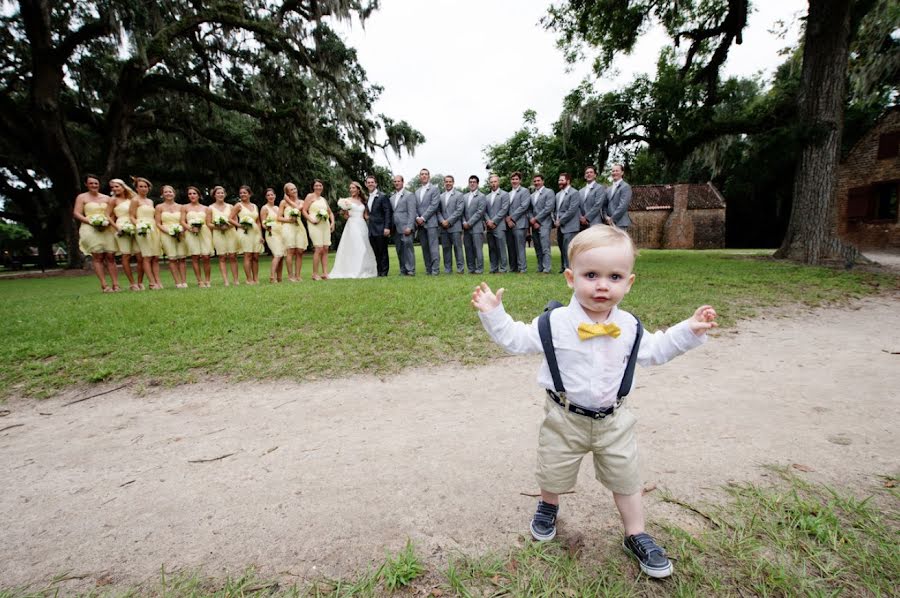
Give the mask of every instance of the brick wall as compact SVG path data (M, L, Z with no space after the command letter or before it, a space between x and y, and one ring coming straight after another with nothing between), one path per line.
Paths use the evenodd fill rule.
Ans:
M896 107L883 116L879 121L854 147L839 167L836 191L837 221L837 233L840 238L863 249L894 247L900 247L900 225L897 220L869 220L865 218L851 218L848 212L850 190L881 182L900 181L900 155L885 159L877 159L879 140L884 133L900 132L900 110Z

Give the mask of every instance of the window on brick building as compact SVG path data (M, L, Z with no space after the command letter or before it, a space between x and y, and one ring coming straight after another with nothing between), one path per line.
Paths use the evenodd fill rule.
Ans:
M900 181L889 181L872 184L868 186L853 188L848 191L847 212L847 220L851 222L883 220L898 221L898 199L900 199Z
M877 157L878 160L897 157L900 152L900 131L896 131L879 135L879 141Z
M891 182L875 184L875 194L876 198L875 213L872 219L896 221L898 216L898 193L900 193L900 181L893 181Z

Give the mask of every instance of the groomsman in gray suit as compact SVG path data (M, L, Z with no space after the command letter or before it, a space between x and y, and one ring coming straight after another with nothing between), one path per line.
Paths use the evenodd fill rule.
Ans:
M595 224L603 224L602 211L606 201L606 188L601 184L596 182L596 170L594 166L585 167L584 176L586 183L585 187L580 190L582 203L580 221L582 229Z
M404 178L400 175L395 175L392 180L395 192L391 195L391 201L393 217L395 243L401 275L406 276L415 276L415 260L413 243L415 228L416 206L415 195L404 189Z
M499 177L491 174L489 181L491 191L487 196L486 201L485 222L489 253L491 273L506 273L508 268L506 245L506 223L505 219L509 211L509 197L508 193L499 188Z
M444 271L447 275L452 273L453 252L455 253L457 273L464 273L462 239L462 222L465 210L465 200L462 194L453 188L455 180L453 176L449 175L444 177L444 190L440 196L440 237L443 254Z
M581 194L570 185L572 179L568 173L561 173L558 180L560 190L556 196L556 220L557 234L562 236L560 248L562 254L561 273L569 267L567 253L569 244L576 234L580 232Z
M540 174L536 174L533 178L533 185L535 189L531 197L532 209L532 215L530 222L532 229L532 236L537 262L538 273L549 274L551 266L551 244L550 237L554 220L555 194L549 189L544 186L544 177Z
M606 223L611 225L614 224L619 228L626 229L631 223L630 219L628 215L628 210L632 196L632 190L629 184L623 180L623 168L621 164L613 164L611 173L613 182L608 191L607 196L607 201L605 207Z
M507 246L509 254L509 266L511 272L525 273L527 269L527 263L525 250L526 246L526 239L529 223L529 215L531 208L531 199L528 190L521 187L521 173L515 171L510 177L512 187L509 193L509 214L506 219L507 227Z
M430 184L430 171L424 167L419 174L421 186L416 192L416 199L417 213L416 222L419 232L419 238L426 274L435 276L439 274L439 265L438 214L440 207L439 192L438 188Z
M468 180L469 192L464 195L464 212L462 224L467 268L470 274L483 274L483 248L485 227L484 220L486 205L485 196L478 190L479 178L473 174Z

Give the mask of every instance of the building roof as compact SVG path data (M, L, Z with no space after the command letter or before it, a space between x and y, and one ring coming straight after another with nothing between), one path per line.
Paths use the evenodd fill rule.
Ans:
M638 185L632 187L632 200L629 207L629 211L647 211L672 209L674 205L675 185ZM704 184L684 184L688 189L688 209L722 209L726 208L724 198L711 182Z

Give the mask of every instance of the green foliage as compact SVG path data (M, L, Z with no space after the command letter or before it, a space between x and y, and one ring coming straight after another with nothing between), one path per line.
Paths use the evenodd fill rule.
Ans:
M243 183L259 191L291 181L308 190L314 177L324 179L328 187L340 187L375 170L369 151L378 148L412 152L425 138L408 124L371 111L381 89L370 84L353 51L330 26L337 21L367 17L378 3L366 0L302 0L290 3L238 0L203 3L175 0L155 4L135 0L78 2L22 1L0 16L5 65L0 72L4 92L0 141L0 192L8 199L4 212L26 225L45 247L65 234L74 254L74 233L69 212L84 172L93 172L107 178L138 175L183 189L190 184L205 189L221 184L233 192ZM42 51L39 68L32 68L31 53Z
M389 592L393 592L410 585L413 581L424 573L425 568L416 555L411 541L407 540L405 547L394 557L388 556L380 572L380 576Z
M223 288L214 264L212 289L174 290L164 265L162 292L101 294L94 276L14 280L0 280L0 299L6 307L5 340L0 347L0 396L50 396L69 386L132 381L139 385L173 385L219 376L232 380L291 378L301 380L331 375L302 368L283 368L283 355L297 353L316 355L321 363L345 363L345 373L360 371L384 376L409 367L443 363L452 354L464 364L475 364L502 355L502 351L488 341L468 301L477 279L472 276L400 277L391 251L393 276L362 281L338 280L316 283L309 280L311 257L307 253L302 283ZM720 252L659 251L643 250L635 268L637 280L623 307L637 313L650 330L685 319L701 303L715 304L724 327L774 305L798 301L813 305L857 297L897 283L888 277L771 262L767 257ZM506 288L504 303L514 318L530 321L550 299L565 301L571 293L561 276L500 276L490 284ZM240 316L221 322L210 317L225 305L240 305ZM416 329L409 342L395 343L397 330ZM265 259L259 268L265 281L269 263ZM535 272L533 252L528 251L529 271Z

